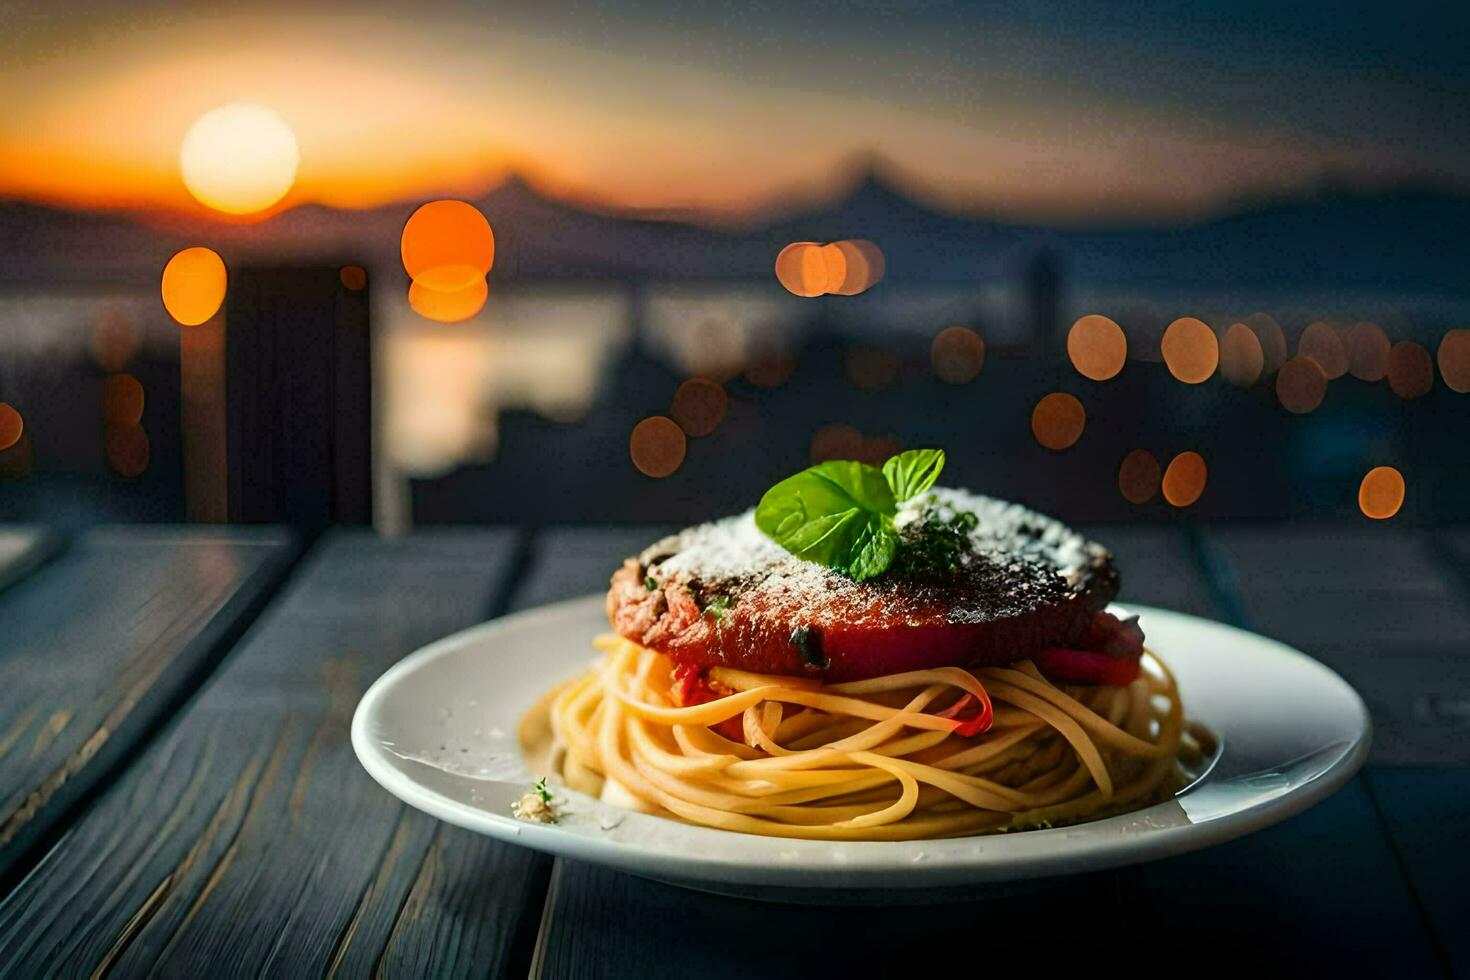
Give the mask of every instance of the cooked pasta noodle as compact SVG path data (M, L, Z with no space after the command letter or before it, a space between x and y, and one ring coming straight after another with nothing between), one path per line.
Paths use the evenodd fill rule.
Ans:
M678 705L670 660L618 636L604 636L596 642L605 654L595 669L561 689L551 701L550 718L560 776L571 788L696 824L745 833L824 840L904 840L966 835L1074 822L1151 803L1175 791L1210 748L1208 735L1186 723L1174 679L1162 661L1147 651L1139 678L1124 687L1055 686L1030 662L981 669L941 668L826 685L814 680L712 668L708 678L722 695L701 704ZM729 731L738 723L741 739L730 739L710 726Z

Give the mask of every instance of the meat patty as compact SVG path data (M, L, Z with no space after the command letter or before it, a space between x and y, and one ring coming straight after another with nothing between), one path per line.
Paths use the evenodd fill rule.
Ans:
M789 554L757 529L752 512L688 529L656 543L615 571L607 598L608 619L621 635L685 665L733 667L754 672L817 677L834 682L942 666L995 665L1029 658L1049 647L1066 647L1086 636L1093 617L1117 595L1118 577L1109 552L1048 517L1007 502L942 487L934 492L942 504L978 517L956 568L915 579L892 572L861 582Z

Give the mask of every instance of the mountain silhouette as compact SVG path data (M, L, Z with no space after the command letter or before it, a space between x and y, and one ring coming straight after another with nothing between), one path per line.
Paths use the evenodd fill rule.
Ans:
M952 212L925 202L879 161L867 161L832 200L787 204L739 227L686 217L674 220L599 208L552 197L517 175L471 201L489 218L498 239L494 278L516 280L752 281L770 278L775 253L790 241L868 238L884 249L889 282L955 284L989 281L1008 274L1043 247L1058 253L1069 278L1105 287L1192 289L1388 290L1465 297L1470 256L1470 197L1428 186L1365 190L1330 188L1272 200L1249 202L1212 219L1177 224L1083 229L996 220ZM0 285L154 281L170 254L189 245L210 245L235 266L354 262L397 275L399 234L416 201L358 210L311 204L295 207L256 224L228 224L200 216L81 211L10 200L0 203Z

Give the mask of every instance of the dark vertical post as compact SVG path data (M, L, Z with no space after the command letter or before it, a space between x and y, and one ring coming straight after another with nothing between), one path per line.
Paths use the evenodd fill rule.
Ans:
M1031 319L1031 335L1030 346L1034 349L1050 351L1064 347L1065 340L1060 321L1060 296L1061 278L1060 259L1052 248L1043 245L1031 258L1025 272L1027 303Z
M229 520L288 524L312 535L332 523L363 523L371 516L371 350L366 292L344 288L336 269L245 269L232 272L226 311L226 424Z

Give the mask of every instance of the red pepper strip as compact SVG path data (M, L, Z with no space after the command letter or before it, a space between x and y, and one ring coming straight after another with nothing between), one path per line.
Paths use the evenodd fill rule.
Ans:
M956 719L957 723L952 733L967 737L972 737L989 730L993 723L994 717L993 706L987 694L978 699L972 694L967 692L949 708L934 714L939 717ZM960 721L958 716L971 703L979 700L982 705L980 712L971 718Z
M1085 685L1120 686L1130 683L1138 677L1140 670L1140 656L1116 656L1099 652L1060 648L1050 648L1033 657L1035 664L1046 677L1054 682Z
M720 695L711 688L704 669L692 665L684 664L675 667L671 675L673 682L671 692L677 704L686 707L705 703L719 699ZM730 741L744 742L743 718L738 714L708 727Z

